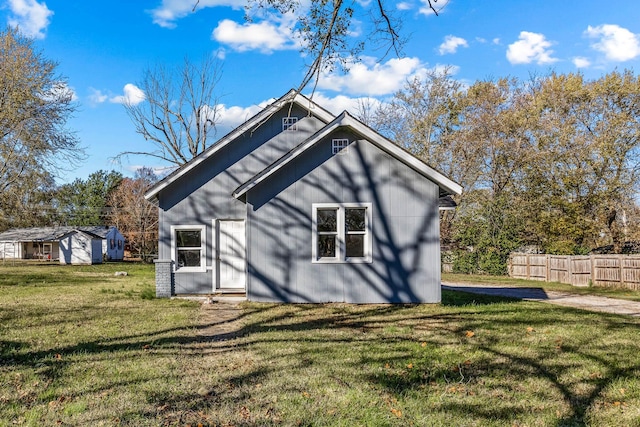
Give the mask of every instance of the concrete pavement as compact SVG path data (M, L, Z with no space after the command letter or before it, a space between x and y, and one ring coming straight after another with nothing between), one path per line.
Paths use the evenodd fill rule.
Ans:
M640 302L630 301L598 296L588 295L579 295L553 291L546 291L540 288L528 288L493 285L458 283L442 282L442 288L448 290L489 295L509 297L530 301L535 301L592 311L626 315L640 317Z

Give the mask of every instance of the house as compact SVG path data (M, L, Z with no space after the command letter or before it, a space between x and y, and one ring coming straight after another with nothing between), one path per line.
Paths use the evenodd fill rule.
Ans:
M58 260L62 264L91 264L100 263L104 260L122 260L124 253L124 238L116 227L94 226L58 226L52 227L17 228L0 233L0 258L4 260L9 259L31 259Z
M294 91L290 91L148 190L145 196L148 200L157 199L159 208L159 259L156 260L156 296L233 292L245 294L248 300L270 302L429 303L440 302L439 197L462 192L460 186L345 112L336 116Z

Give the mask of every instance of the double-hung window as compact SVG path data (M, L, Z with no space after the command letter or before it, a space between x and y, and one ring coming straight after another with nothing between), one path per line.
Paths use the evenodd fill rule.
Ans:
M201 225L196 225L192 226L171 226L172 238L172 259L174 263L176 271L205 271L206 267L205 262L205 226Z
M371 203L347 203L335 204L319 203L312 205L312 262L321 263L362 263L371 262L372 254Z

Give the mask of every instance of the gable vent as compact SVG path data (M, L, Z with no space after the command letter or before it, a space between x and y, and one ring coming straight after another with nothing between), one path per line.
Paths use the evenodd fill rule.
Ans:
M332 153L334 154L338 154L342 155L348 153L348 149L349 141L348 139L333 139L332 142Z

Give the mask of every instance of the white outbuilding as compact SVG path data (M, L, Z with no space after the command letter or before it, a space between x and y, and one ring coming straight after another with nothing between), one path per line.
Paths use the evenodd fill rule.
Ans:
M100 263L104 260L111 261L123 260L124 254L125 239L115 226L58 226L52 227L16 228L0 233L0 259L36 259L58 261L62 264L93 264Z

